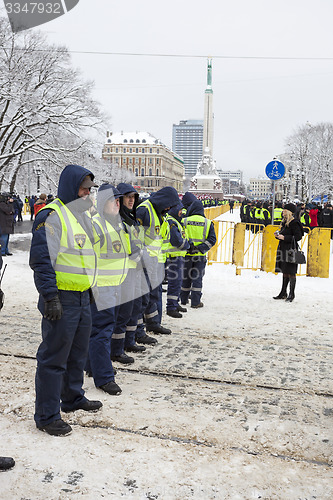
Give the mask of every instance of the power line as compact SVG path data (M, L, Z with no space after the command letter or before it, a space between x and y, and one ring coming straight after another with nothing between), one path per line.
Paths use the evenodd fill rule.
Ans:
M311 61L329 61L333 60L333 57L300 57L278 56L241 56L219 55L210 55L188 54L174 54L152 53L117 52L99 51L83 51L66 49L71 54L95 55L112 56L121 56L144 57L158 57L165 58L163 57L180 58L201 58L208 59L206 58L219 59L232 59L255 60L288 60ZM29 48L29 51L36 52L48 52L53 49L37 49ZM16 50L27 50L24 48L16 47ZM11 50L10 46L2 49Z
M151 53L134 53L112 52L90 51L75 51L69 50L70 53L78 54L103 55L131 56L140 57L163 57L186 58L198 58L227 59L242 59L271 60L314 60L316 61L333 60L333 57L283 57L261 56L240 56L218 55L208 55L175 54L163 54L159 53L155 54Z

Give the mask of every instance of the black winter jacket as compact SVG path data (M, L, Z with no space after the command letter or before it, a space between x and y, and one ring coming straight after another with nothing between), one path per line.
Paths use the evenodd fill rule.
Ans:
M292 219L287 227L283 221L282 226L280 230L280 234L285 236L285 240L279 240L279 244L277 249L276 260L275 272L281 272L285 274L297 274L297 264L293 264L286 261L287 251L292 248L296 248L296 242L300 241L304 233L302 225L298 219Z
M0 234L13 234L14 232L14 206L13 202L1 202L0 205Z

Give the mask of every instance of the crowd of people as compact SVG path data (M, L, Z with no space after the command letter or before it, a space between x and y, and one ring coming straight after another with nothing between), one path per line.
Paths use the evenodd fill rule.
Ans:
M28 207L29 207L30 215L30 220L34 220L34 218L39 210L45 206L47 204L53 201L54 198L52 194L47 195L44 193L40 193L39 197L36 195L30 196L26 196L25 198L25 202Z
M277 202L273 211L272 203L267 201L263 202L259 201L244 200L241 205L240 214L241 222L249 224L260 224L266 226L273 223L272 220L272 216L274 216L274 224L279 225L282 221L282 213L284 206L282 202ZM308 232L316 227L333 228L333 216L332 203L326 202L322 204L316 203L299 203L295 205L295 218L301 222L305 232Z
M276 300L284 300L291 303L295 297L296 276L298 264L295 261L294 252L298 250L298 243L302 238L305 232L308 233L316 227L333 228L333 217L332 203L327 202L322 205L314 203L297 203L299 204L277 202L273 210L271 202L244 200L241 205L240 210L240 218L242 222L247 224L246 228L254 232L259 231L260 225L265 226L272 224L280 226L274 234L279 243L277 249L275 271L282 273L282 287L279 295L272 297ZM333 238L333 229L331 230L331 238ZM286 292L289 284L289 293Z
M116 372L112 363L132 364L136 359L128 354L141 353L158 342L154 335L171 335L171 330L162 325L162 283L167 285L166 314L173 318L182 318L189 306L194 309L203 308L202 289L207 253L216 243L214 224L204 215L204 202L188 191L182 198L173 187L164 187L143 200L139 200L139 194L131 184L121 183L116 186L106 183L96 186L92 171L77 165L68 165L60 174L57 198L43 194L29 202L34 219L29 263L34 273L34 281L39 294L38 308L42 316L42 341L38 349L35 383L36 396L34 420L38 429L54 436L67 435L72 431L71 426L63 420L61 414L78 410L97 411L102 407L102 401L87 400L83 388L84 372L93 379L96 387L109 395L121 394L121 389L115 380ZM287 255L290 248L295 248L306 227L333 227L332 208L328 203L323 207L289 203L282 206L277 205L274 212L274 222L281 225L275 235L279 242L275 269L283 275L282 289L274 299L294 300L297 268L297 263L288 261ZM268 225L272 222L272 210L269 204L244 200L241 206L240 214L242 222ZM0 202L0 226L2 205L6 205L3 212L14 220L14 199L7 197ZM98 188L95 205L90 194L92 187ZM3 457L5 469L14 463Z
M39 210L52 201L53 197L50 193L48 196L42 192L39 197L35 196L26 196L23 202L18 194L6 193L2 193L0 196L0 233L1 257L12 255L8 247L10 235L14 234L15 224L18 222L23 222L22 212L24 208L24 203L25 203L29 206L30 214L30 220L33 220Z
M98 188L95 207L90 194L91 188L96 186L92 172L78 165L68 165L60 175L57 197L38 211L34 222L30 256L30 262L39 296L38 308L42 315L42 341L37 352L35 419L37 428L52 435L65 435L72 431L70 425L63 421L60 412L71 412L76 410L95 411L102 407L101 401L91 401L86 398L82 387L84 372L93 378L96 387L111 396L122 392L115 380L114 362L129 364L134 362L134 357L128 355L142 352L157 343L156 335L171 335L171 330L162 326L162 282L167 279L166 314L173 318L181 318L187 311L186 304L195 309L202 308L202 285L206 262L206 254L216 241L213 223L205 217L203 203L188 191L181 200L174 187L163 187L142 202L133 185L121 183L117 186L105 183Z

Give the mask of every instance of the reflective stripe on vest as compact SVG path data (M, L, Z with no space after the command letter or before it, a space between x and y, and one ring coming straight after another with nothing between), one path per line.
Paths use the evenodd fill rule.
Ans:
M144 229L142 226L138 225L128 225L123 219L123 222L127 230L127 232L129 236L130 242L135 246L140 247L138 248L143 248L144 244ZM129 259L128 266L130 268L136 268L138 264L138 263L131 259Z
M119 226L119 232L106 220L101 218L99 214L93 216L94 230L98 235L98 231L94 224L96 224L102 232L104 236L104 240L100 249L100 253L98 257L98 268L97 287L116 286L122 283L125 279L128 272L129 264L130 244L129 237L125 230Z
M95 284L96 276L96 256L93 245L81 224L77 220L75 216L63 203L60 199L56 199L44 207L40 211L50 209L54 211L60 219L62 231L61 230L60 246L54 267L58 289L63 290L78 291L82 292L87 290ZM48 217L48 222L52 224L52 212Z
M168 243L165 248L166 256L169 257L185 256L187 252L187 250L182 250L182 249L186 242L185 229L178 220L168 214L167 215L165 220L170 221L177 226L179 231L183 238L183 242L181 246L181 247L173 247L170 241L170 237L169 235Z
M208 236L211 223L212 221L199 215L195 215L187 217L182 221L184 222L185 232L188 238L193 242L194 246L197 246L202 243L205 242ZM193 253L189 254L192 256L203 255L201 252Z

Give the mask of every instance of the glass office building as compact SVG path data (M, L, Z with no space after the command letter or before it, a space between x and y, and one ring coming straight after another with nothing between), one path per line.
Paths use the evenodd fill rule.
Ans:
M203 120L181 120L179 124L173 124L172 146L172 150L182 157L184 161L185 177L193 177L196 173L197 165L202 158L203 150Z

